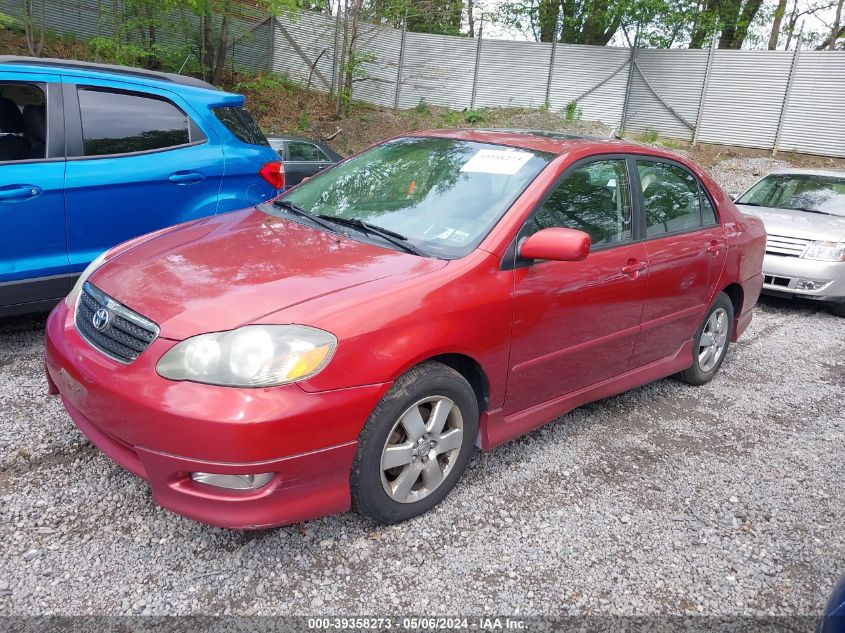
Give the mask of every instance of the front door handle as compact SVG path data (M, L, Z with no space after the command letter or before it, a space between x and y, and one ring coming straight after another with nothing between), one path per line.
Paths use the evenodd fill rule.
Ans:
M717 256L722 247L722 246L718 241L714 240L709 243L706 249L706 252L714 256Z
M194 171L182 171L173 173L169 178L169 181L175 184L180 185L195 184L201 182L205 177L202 173Z
M632 258L627 261L626 265L621 268L622 273L634 280L640 272L646 270L647 266L646 262L641 262L633 258Z
M42 189L36 186L27 184L18 184L0 188L0 201L18 201L33 198L42 193Z

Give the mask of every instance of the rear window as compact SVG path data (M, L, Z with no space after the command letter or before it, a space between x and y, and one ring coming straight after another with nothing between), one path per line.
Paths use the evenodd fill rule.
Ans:
M249 112L240 106L228 106L213 108L212 110L215 115L232 134L242 142L253 145L270 146L267 140Z

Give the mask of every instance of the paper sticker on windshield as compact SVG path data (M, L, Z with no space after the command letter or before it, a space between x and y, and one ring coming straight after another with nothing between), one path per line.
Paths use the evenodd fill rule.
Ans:
M477 152L468 162L464 164L460 171L468 172L509 175L515 175L534 155L528 152L501 150L489 150L485 149Z

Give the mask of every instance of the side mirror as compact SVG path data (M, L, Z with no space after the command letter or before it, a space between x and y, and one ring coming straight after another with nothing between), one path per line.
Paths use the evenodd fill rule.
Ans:
M590 252L591 242L590 236L584 232L566 228L547 228L539 231L525 239L519 246L519 254L523 259L562 261L580 261L585 259Z
M735 192L733 193L728 193L728 197L734 202L740 197L741 193Z

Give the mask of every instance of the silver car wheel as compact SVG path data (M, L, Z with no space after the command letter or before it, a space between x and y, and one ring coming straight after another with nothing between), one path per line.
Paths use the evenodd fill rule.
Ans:
M407 409L394 424L383 449L381 459L381 480L385 491L392 500L401 503L413 503L425 498L440 486L451 471L458 457L463 441L463 420L460 410L452 400L443 396L432 396L422 399Z
M701 371L709 372L716 366L724 353L726 347L729 323L726 309L719 308L710 315L705 325L700 338L698 348L698 361Z

